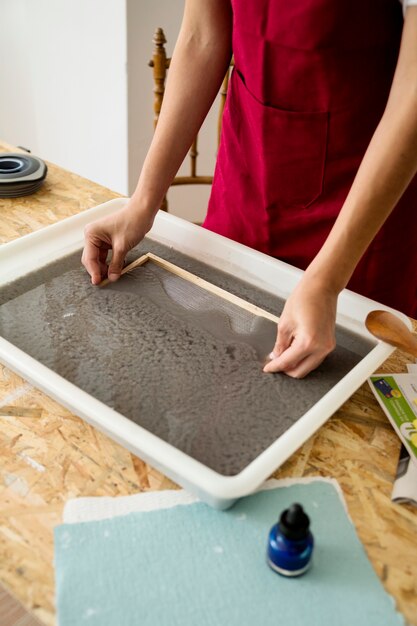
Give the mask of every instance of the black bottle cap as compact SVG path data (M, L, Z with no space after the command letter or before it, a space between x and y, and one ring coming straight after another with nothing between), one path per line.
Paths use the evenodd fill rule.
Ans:
M279 523L279 530L286 538L294 540L300 540L305 538L308 534L310 522L309 518L304 511L301 505L297 503L294 503L286 510L281 515Z

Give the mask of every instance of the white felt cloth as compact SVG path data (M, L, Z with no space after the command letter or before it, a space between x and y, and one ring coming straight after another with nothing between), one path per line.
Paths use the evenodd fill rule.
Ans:
M166 491L144 492L129 496L107 497L85 497L68 500L63 511L63 522L68 524L106 519L135 512L141 512L169 508L179 505L185 505L199 501L196 497L184 490L164 490ZM285 487L297 484L307 484L318 481L323 481L331 484L335 487L346 510L346 505L340 485L335 479L319 477L292 478L280 479L271 479L264 483L259 490L270 489L280 487Z

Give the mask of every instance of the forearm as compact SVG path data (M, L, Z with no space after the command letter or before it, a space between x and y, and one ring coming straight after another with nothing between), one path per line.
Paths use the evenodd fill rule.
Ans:
M313 278L337 293L346 286L358 262L368 246L401 197L417 170L417 7L408 9L399 61L386 109L369 146L347 198L330 234L322 248L307 270L308 279Z
M232 29L229 3L224 0L190 0L186 5L183 22L171 62L164 99L155 134L143 166L137 187L132 197L132 203L138 210L155 213L159 207L165 194L195 137L217 94L231 58L231 33Z

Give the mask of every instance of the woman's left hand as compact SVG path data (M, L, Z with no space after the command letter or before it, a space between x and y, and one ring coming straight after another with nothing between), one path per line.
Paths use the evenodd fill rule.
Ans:
M336 346L335 335L335 325L337 301L338 294L311 280L305 275L287 301L284 308L278 325L277 338L273 351L270 356L271 360L264 368L264 372L283 372L294 378L302 378L317 367Z

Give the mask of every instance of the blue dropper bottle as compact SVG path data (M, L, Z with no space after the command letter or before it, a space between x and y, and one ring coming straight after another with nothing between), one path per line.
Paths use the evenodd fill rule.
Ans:
M310 521L300 504L294 503L286 510L282 514L278 523L271 528L268 539L267 558L268 563L271 568L278 573L284 576L299 576L306 572L310 565L314 544L314 539L309 529L310 525Z

